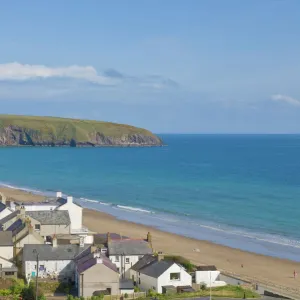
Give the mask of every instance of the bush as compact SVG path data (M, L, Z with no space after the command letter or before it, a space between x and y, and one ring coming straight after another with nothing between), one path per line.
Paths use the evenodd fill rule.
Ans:
M200 289L203 291L207 289L207 285L204 283L200 283Z
M179 264L183 266L187 271L187 272L191 272L194 271L195 267L189 260L181 256L171 255L167 255L169 256L165 256L165 260L174 261L174 262Z
M141 290L138 286L134 286L134 292L137 293L141 291Z
M11 290L9 289L3 289L1 290L0 291L0 296L8 296L12 294Z
M124 296L126 298L128 298L128 294L126 292Z

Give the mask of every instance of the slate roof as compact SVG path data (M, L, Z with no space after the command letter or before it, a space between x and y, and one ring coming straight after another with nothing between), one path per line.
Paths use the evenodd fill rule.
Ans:
M138 271L143 274L154 278L158 278L160 276L174 264L174 262L173 261L169 261L161 260L162 261L158 261L151 263Z
M70 223L70 219L68 211L63 211L54 210L50 211L30 211L26 212L26 215L36 220L42 224L43 225L69 225Z
M7 216L0 220L0 225L3 225L10 220L15 217L19 214L19 211L15 211L13 212Z
M2 212L7 206L1 202L0 203L0 212Z
M12 231L12 235L14 236L20 232L24 227L25 229L26 224L20 219L17 219L14 223L9 226L6 231Z
M97 258L94 257L94 253L91 253L83 257L79 260L77 262L77 270L79 273L83 273L84 272L93 266L97 264ZM109 268L117 273L118 273L118 270L115 264L112 263L109 258L104 255L100 255L100 257L98 258L102 259L102 264Z
M208 266L199 266L197 267L197 271L217 271L217 270L216 266L212 265Z
M122 279L124 280L120 280L119 285L119 289L127 289L131 290L134 289L134 285L132 280L128 279Z
M152 255L147 255L149 254L145 255L135 264L131 267L132 270L137 271L138 271L147 265L155 261L157 261L157 257L156 257Z
M107 233L98 233L94 235L94 244L107 244ZM121 236L120 234L114 233L110 233L110 236L111 240L129 239L129 237L125 236Z
M39 253L39 259L42 260L71 260L75 259L77 255L78 255L82 252L87 249L88 246L81 247L78 245L57 245L57 247L53 247L52 245L44 244L25 244L23 250L23 260L26 261L35 261L36 259L36 253Z
M109 255L139 255L152 254L153 252L148 242L147 242L143 240L133 240L128 239L124 240L111 240L108 244L108 251Z
M59 198L55 201L60 205L58 206L61 206L67 203L67 199L65 198ZM77 203L73 200L73 204L75 204L80 207L83 207L81 205Z
M0 247L3 246L13 246L12 233L11 231L3 231L1 232L0 233Z

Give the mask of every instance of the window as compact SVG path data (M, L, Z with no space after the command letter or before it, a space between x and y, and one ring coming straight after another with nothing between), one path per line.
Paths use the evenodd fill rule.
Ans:
M180 280L180 273L170 273L170 280Z
M38 230L39 232L40 228L40 224L35 224L35 230Z
M128 258L126 258L125 261L125 263L129 264L130 263L130 259Z
M119 262L119 256L116 256L115 259L116 262Z
M5 272L5 276L14 276L14 272Z
M39 268L40 271L44 271L45 269L44 265L40 265Z

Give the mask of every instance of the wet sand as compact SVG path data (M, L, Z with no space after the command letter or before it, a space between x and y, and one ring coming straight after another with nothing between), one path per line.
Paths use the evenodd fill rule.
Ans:
M222 270L229 274L235 275L247 280L272 287L278 290L290 291L296 294L300 295L300 277L295 279L292 277L295 269L300 274L300 263L282 259L260 255L235 249L205 241L197 240L161 231L154 228L117 219L111 215L88 209L84 209L83 218L83 223L92 231L101 233L110 232L114 232L134 238L146 238L147 232L150 231L152 235L153 247L156 251L161 251L167 254L181 255L191 260L194 264L203 265L216 265L218 269ZM35 195L23 191L4 188L0 188L0 192L4 193L8 197L23 201L42 201L45 197L39 195Z

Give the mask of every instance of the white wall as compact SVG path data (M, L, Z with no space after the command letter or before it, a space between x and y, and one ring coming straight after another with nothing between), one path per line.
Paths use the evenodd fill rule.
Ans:
M84 236L84 243L87 244L93 244L94 242L94 236L92 235L86 235L88 236Z
M9 260L13 258L13 246L0 246L0 256L4 258L4 259L8 259Z
M164 286L171 285L176 287L179 286L191 286L192 284L192 279L191 275L187 273L184 269L175 263L158 278L157 291L158 293L162 293L162 286ZM180 280L171 280L170 278L170 274L172 273L180 273Z
M218 278L220 274L220 271L196 271L195 274L195 282L198 284L204 283L208 286L206 287L210 287L210 282L212 287L222 286L226 285L226 283L222 281L217 281ZM211 280L210 277L210 273L211 275Z
M24 204L25 210L26 211L48 211L56 209L57 205L58 204L41 205L35 204L37 205L28 205Z
M109 256L110 260L115 264L116 264L117 268L119 268L119 272L122 277L123 274L126 278L130 279L130 271L129 271L132 266L139 261L139 259L144 255L137 256L139 255L129 256L121 256L120 254L119 259L118 261L116 258L118 256ZM126 258L130 259L128 263L126 263ZM121 269L121 265L122 265L124 269L122 271Z
M12 262L6 260L0 257L0 263L2 266L2 268L10 268L14 266Z
M47 274L53 274L55 273L60 276L65 276L69 278L73 278L71 277L74 276L75 266L73 261L69 260L63 260L53 261L55 260L48 261L40 260L39 262L39 266L43 265L44 266L46 270L43 272L39 270L39 277L46 277ZM32 274L32 272L37 272L36 268L37 262L35 261L26 261L24 265L25 265L25 267L24 271L25 275Z
M14 211L12 210L11 209L7 207L8 208L6 208L2 211L0 213L0 220L1 220L5 217L12 213Z
M79 206L72 202L73 203L68 203L67 201L67 203L59 207L58 206L58 210L67 210L69 213L70 218L71 222L71 229L81 229L82 227L82 207Z

